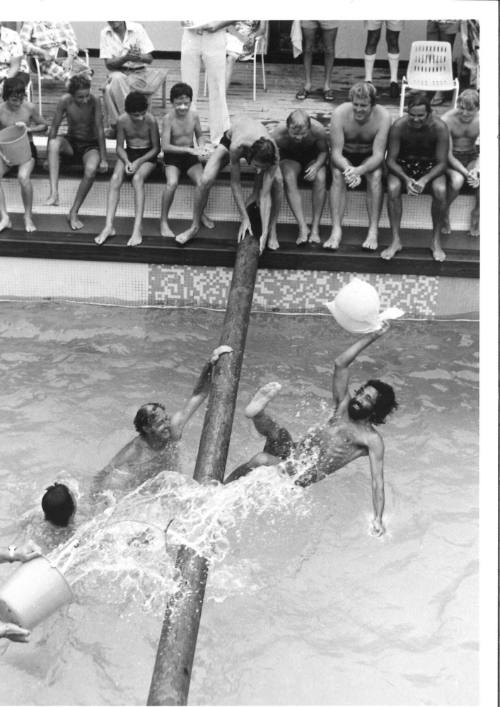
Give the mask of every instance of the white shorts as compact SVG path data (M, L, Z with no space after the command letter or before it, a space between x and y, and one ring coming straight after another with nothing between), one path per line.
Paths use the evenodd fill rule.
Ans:
M370 31L377 30L381 29L383 23L386 22L386 28L390 30L390 31L399 32L403 29L403 21L391 20L376 20L378 21L365 20L365 25L366 29Z

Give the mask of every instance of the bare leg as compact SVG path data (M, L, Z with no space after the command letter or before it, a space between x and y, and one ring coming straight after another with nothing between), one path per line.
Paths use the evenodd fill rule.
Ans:
M305 85L304 87L306 91L310 91L312 86L312 70L313 52L316 30L314 29L306 29L302 28L303 38L303 58L305 77Z
M67 144L63 137L57 137L48 141L48 156L49 178L50 190L49 195L46 201L46 205L58 205L59 201L58 189L58 185L60 161L60 154L63 144L63 140Z
M120 190L123 182L125 166L121 160L118 160L111 178L108 193L106 217L106 221L105 226L101 233L94 240L99 245L103 244L108 237L114 236L116 232L113 226L114 219L120 196Z
M322 36L324 48L324 92L330 90L331 86L331 79L335 57L335 48L337 32L337 28L333 29L327 30L322 30Z
M381 256L384 259L389 260L398 252L402 249L402 245L400 237L400 228L402 212L402 199L401 194L402 184L399 178L392 174L388 176L387 195L387 205L392 234L392 242L390 246L382 251Z
M337 250L340 244L342 236L342 223L344 215L346 203L346 188L343 176L339 169L333 167L332 184L329 193L331 217L332 219L332 228L330 236L327 241L324 242L323 247L328 249Z
M36 230L36 227L33 221L32 216L33 188L30 177L34 167L35 162L32 157L29 161L19 166L18 171L18 180L20 184L21 192L25 214L24 213L25 228L26 232L32 232Z
M9 215L7 211L5 196L1 183L1 178L4 174L4 170L2 170L3 163L0 159L0 232L7 228L11 228L11 223Z
M431 249L433 257L436 261L441 262L445 260L446 254L442 248L440 240L441 232L442 218L446 211L447 202L446 183L446 177L443 175L433 180L432 185L433 196L432 201L431 211L433 226L433 237Z
M446 174L448 178L447 183L447 199L446 208L442 216L441 231L442 234L451 234L451 228L449 218L449 210L451 205L458 195L465 181L463 176L455 170L449 169Z
M142 244L142 234L141 230L145 201L145 196L144 183L146 179L156 166L150 162L142 163L132 178L132 183L134 190L135 212L135 216L132 235L127 242L127 246L136 246Z
M326 198L326 168L323 166L319 171L313 183L312 192L312 217L311 230L309 238L309 243L321 243L319 232L319 226Z
M298 186L298 179L301 168L300 163L294 160L285 159L281 161L280 166L283 177L285 188L285 194L291 210L298 224L299 230L299 234L295 244L300 245L307 243L309 235L309 230L304 216L301 196Z
M363 249L376 250L378 246L378 227L382 205L383 194L382 189L382 170L377 168L374 172L366 174L367 186L367 196L366 194L369 225L367 236L362 245Z
M283 182L281 172L278 170L271 188L271 207L269 225L269 237L267 247L272 250L275 250L279 248L279 244L277 236L277 222L283 198Z
M168 223L168 216L178 185L180 171L175 165L165 165L166 185L162 195L161 203L160 234L164 237L175 237L175 236Z
M471 213L471 222L469 234L473 237L478 237L480 234L480 193L478 187L475 194L475 205Z
M94 182L100 160L100 156L98 150L88 150L83 157L84 172L83 177L79 185L71 208L68 217L69 223L72 230L78 230L82 228L84 224L78 219L78 212Z
M198 188L201 184L203 175L203 167L201 163L195 165L188 170L187 173L190 178ZM205 212L205 210L203 210L200 217L200 221L203 226L211 230L215 227L215 223Z

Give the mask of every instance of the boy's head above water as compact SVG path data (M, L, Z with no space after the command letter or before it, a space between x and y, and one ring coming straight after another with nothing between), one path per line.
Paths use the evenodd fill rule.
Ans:
M73 496L66 485L56 482L46 489L41 502L43 512L46 520L58 527L67 527L76 510L76 505Z

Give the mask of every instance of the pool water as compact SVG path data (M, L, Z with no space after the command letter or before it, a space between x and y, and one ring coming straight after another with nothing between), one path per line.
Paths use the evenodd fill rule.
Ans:
M477 322L398 322L352 365L352 386L374 376L393 384L400 407L380 430L385 439L386 535L379 540L370 536L371 494L368 460L363 458L305 490L259 471L232 486L196 491L192 476L203 415L200 410L187 427L182 446L180 474L169 470L143 491L152 505L126 498L119 517L154 518L159 524L173 516L189 526L192 510L202 506L199 518L208 518L215 503L222 507L217 550L209 576L189 695L189 704L403 704L464 705L478 702L478 394L479 382L478 329ZM82 492L76 526L100 521L85 497L91 478L135 433L132 422L136 410L144 401L161 401L173 412L187 399L205 359L217 344L224 313L198 310L125 309L48 302L1 303L0 362L3 383L0 395L0 524L3 545L17 540L27 517L33 518L44 488L56 478L71 478ZM34 629L30 644L0 643L2 670L0 704L145 704L163 616L163 592L172 585L173 547L156 567L165 572L165 584L125 572L111 581L104 566L79 582L76 601ZM269 409L297 438L329 412L333 358L353 340L330 317L259 314L251 318L228 462L228 472L262 447L242 409L257 386L278 379L284 387ZM137 525L138 549L127 540L136 563L148 542L156 553L154 542ZM88 546L88 563L102 561L98 543ZM11 566L1 565L0 582L12 572Z

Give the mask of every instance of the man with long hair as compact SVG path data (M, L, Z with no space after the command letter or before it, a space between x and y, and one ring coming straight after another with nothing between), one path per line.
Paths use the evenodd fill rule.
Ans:
M369 456L374 514L372 525L374 535L381 536L385 531L382 519L385 499L383 469L384 447L383 439L375 427L384 423L386 418L397 406L394 391L390 385L378 380L369 380L351 396L348 388L349 378L349 366L361 352L388 330L389 325L386 321L379 330L363 336L335 359L333 374L333 412L326 424L318 425L306 434L298 443L294 443L289 432L274 421L265 411L267 405L282 387L278 382L271 382L260 388L245 409L245 415L252 420L257 431L266 438L264 450L231 473L224 483L232 482L259 466L277 466L283 472L296 477L295 484L302 486L307 486L324 478L362 456Z

